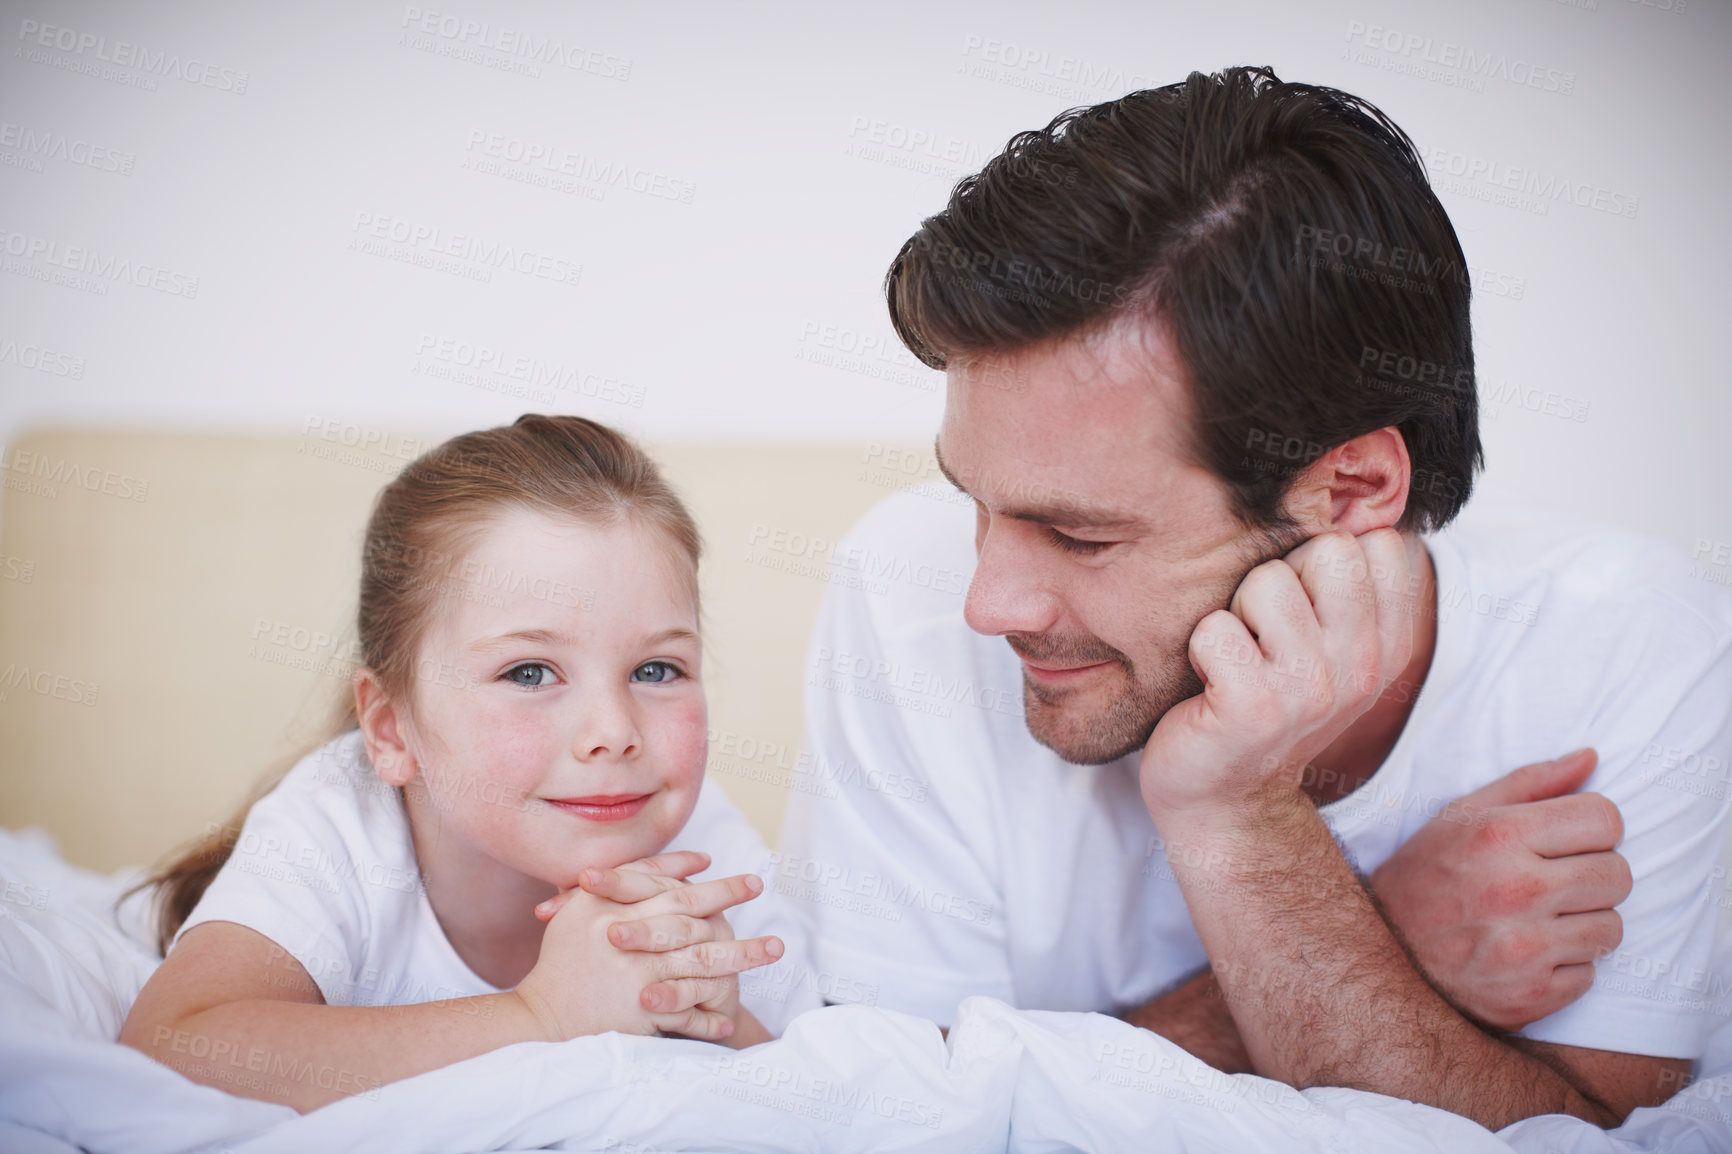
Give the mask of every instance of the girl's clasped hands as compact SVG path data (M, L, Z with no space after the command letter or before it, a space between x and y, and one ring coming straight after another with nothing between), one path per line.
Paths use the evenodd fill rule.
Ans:
M738 941L722 912L758 896L763 882L751 873L693 883L684 880L709 866L708 854L678 850L609 869L585 869L577 886L543 902L534 912L548 924L539 962L515 990L555 1040L608 1031L672 1034L742 1047L769 1040L769 1034L748 1015L740 1028L738 973L778 961L785 946L775 935Z

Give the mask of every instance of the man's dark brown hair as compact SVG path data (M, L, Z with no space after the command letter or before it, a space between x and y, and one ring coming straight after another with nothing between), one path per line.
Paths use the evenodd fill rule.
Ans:
M1268 68L1234 68L1062 114L1042 130L1020 133L977 174L959 181L943 211L925 221L896 257L885 280L891 319L901 339L922 362L942 370L949 360L1089 334L1126 315L1166 325L1188 374L1195 420L1191 439L1196 459L1229 485L1238 515L1251 527L1282 526L1281 499L1294 475L1319 454L1386 425L1400 428L1413 464L1413 482L1401 529L1430 530L1446 524L1464 504L1482 459L1473 376L1468 269L1458 240L1408 136L1370 103L1329 87L1281 82Z

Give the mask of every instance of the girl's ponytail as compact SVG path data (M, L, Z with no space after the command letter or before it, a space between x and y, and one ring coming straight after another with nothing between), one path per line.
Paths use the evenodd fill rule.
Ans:
M123 895L122 900L141 890L155 888L154 905L158 952L165 955L173 938L229 858L253 804L272 791L298 762L331 739L356 726L352 700L346 686L343 695L333 704L332 717L324 727L320 738L271 764L240 807L227 821L209 828L202 838L181 850Z

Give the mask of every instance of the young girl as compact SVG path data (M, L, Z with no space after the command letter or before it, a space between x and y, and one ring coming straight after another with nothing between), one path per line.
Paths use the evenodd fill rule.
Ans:
M652 463L629 439L583 418L525 415L512 426L459 436L411 463L378 497L365 537L352 708L342 734L300 761L231 828L158 873L164 960L133 1005L119 1039L203 1083L304 1110L506 1045L604 1032L669 1033L745 1047L772 1037L757 1015L740 1004L738 973L777 962L790 943L802 955L803 930L762 888L763 844L715 786L705 784L706 706L700 680L695 523ZM806 1007L797 977L764 980L756 1009L774 1024ZM689 881L713 860L734 876ZM724 909L750 937L736 940Z

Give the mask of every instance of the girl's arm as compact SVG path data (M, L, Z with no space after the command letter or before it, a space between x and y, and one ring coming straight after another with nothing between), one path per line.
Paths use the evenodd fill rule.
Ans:
M124 1023L119 1039L195 1081L238 1095L283 1103L302 1112L516 1042L550 1039L537 1016L514 992L398 1006L352 1007L327 1005L305 968L272 940L236 922L207 922L188 931L145 985Z
M118 1038L191 1079L239 1095L283 1103L302 1111L521 1041L553 1041L614 1030L643 1035L665 1030L704 1040L722 1041L737 1028L729 1016L699 1005L721 980L776 960L782 944L773 938L705 942L699 947L652 954L620 950L608 940L608 928L629 912L658 918L677 913L703 920L755 895L762 884L749 875L699 883L630 909L590 894L567 902L548 924L536 966L512 992L397 1006L369 1007L329 1006L303 966L271 939L237 923L212 921L187 931L139 994Z

